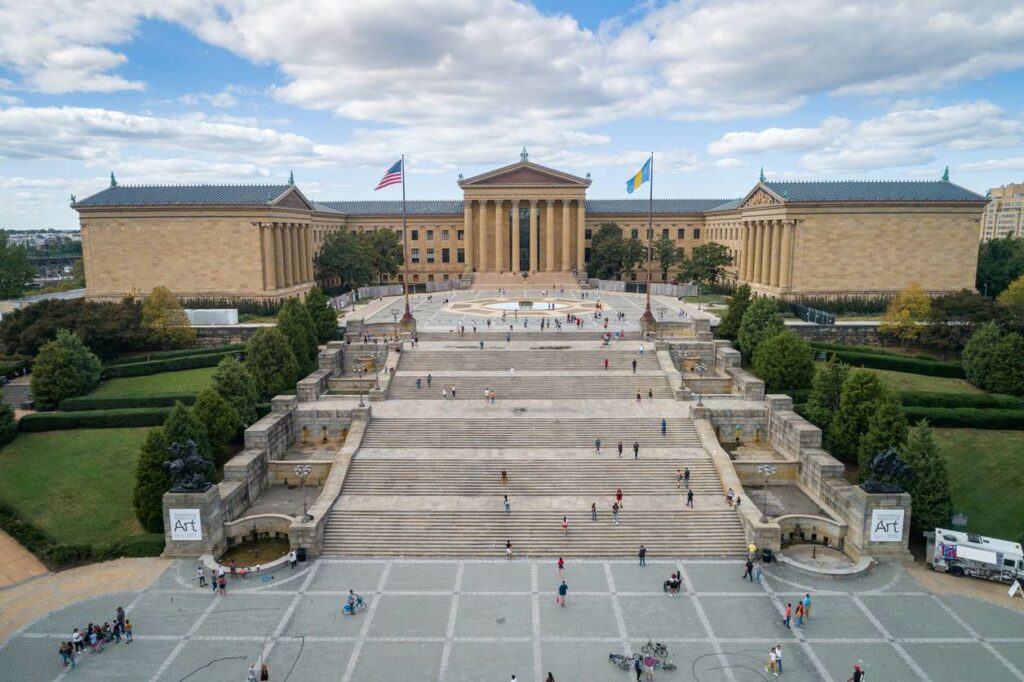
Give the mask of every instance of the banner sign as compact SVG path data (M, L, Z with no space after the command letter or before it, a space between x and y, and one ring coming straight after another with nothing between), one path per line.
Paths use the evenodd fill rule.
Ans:
M870 542L897 542L902 541L904 518L904 510L900 509L893 510L873 509L872 514Z
M172 541L195 541L202 540L202 530L200 513L200 509L170 509L169 512L171 527L171 537Z

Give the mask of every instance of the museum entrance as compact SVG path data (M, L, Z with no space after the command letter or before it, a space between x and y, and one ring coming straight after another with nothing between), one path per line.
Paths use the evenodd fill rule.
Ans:
M531 237L530 220L530 208L517 208L518 216L513 215L509 217L513 220L512 229L518 230L518 244L520 272L525 271L529 272L533 268L530 260L530 241ZM515 248L515 241L512 240L511 248ZM515 259L509 261L514 263Z

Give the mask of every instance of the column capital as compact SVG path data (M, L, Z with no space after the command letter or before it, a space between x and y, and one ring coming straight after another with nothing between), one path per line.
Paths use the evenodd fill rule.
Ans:
M549 208L553 207L554 204L556 200L555 199L547 198L549 199L545 199L547 207Z

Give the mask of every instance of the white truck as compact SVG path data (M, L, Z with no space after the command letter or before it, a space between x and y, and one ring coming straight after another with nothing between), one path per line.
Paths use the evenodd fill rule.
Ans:
M1009 583L1019 579L1024 579L1024 554L1021 544L958 531L936 528L934 534L926 533L927 542L926 549L927 562L935 571L948 573L954 576L969 576Z

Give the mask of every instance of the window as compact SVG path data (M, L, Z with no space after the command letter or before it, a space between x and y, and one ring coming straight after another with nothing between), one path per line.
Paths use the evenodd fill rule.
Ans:
M445 229L444 228L441 232L441 240L447 241L450 237L449 236L449 230Z
M420 250L417 248L411 248L411 263L420 263Z
M686 238L685 237L685 230L684 228L681 228L677 229L677 239L681 240Z
M450 248L442 248L441 253L441 263L450 263Z
M427 248L427 263L435 263L435 248Z
M662 238L669 238L669 229L662 229L661 234Z
M700 229L698 228L694 228L693 231L693 239L698 240L696 239L700 239Z
M404 240L404 233L402 230L398 230L397 233L397 237L399 242L405 241Z
M634 240L638 239L638 230L637 228L633 228L630 232L630 238Z
M434 231L432 230L427 230L426 233L426 239L431 242L434 238Z
M631 271L630 276L631 281L636 281L637 277L636 273Z
M465 248L457 248L457 263L461 264L465 264Z
M428 274L428 282L433 282L434 280L434 275L432 274Z
M418 241L419 237L419 235L418 230L414 229L412 230L411 231L411 240L416 241Z
M457 233L457 239L460 240L464 240L465 236L465 231L463 230L458 230Z
M417 274L413 274L412 278L414 282L418 282L419 280L419 275Z
M586 227L585 232L585 239L589 240L592 236L592 229Z

